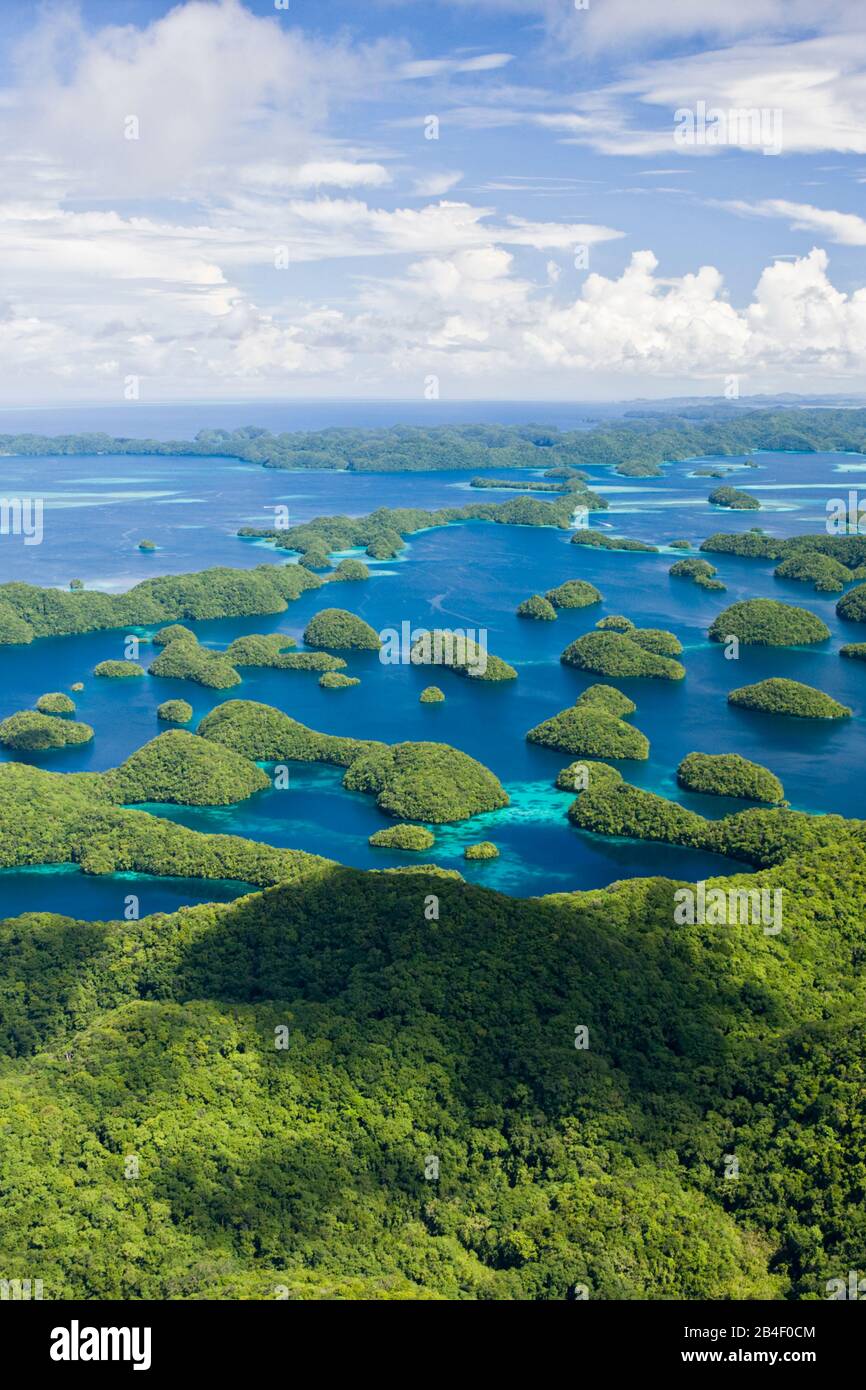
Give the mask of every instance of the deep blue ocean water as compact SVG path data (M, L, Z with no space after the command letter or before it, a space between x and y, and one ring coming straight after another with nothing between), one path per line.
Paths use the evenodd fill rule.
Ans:
M91 677L97 661L123 655L123 632L104 632L0 648L3 715L32 705L40 693L84 681L77 712L97 733L86 747L30 756L41 767L66 771L112 767L161 730L155 706L173 695L191 701L196 721L224 698L262 699L321 731L389 740L432 739L451 743L490 765L510 791L510 808L459 826L438 828L435 848L419 857L369 848L366 837L389 823L369 797L344 792L339 769L292 764L289 788L264 792L237 806L212 809L148 808L197 829L241 834L368 868L433 860L476 881L519 895L601 886L619 878L661 873L688 879L742 869L728 860L672 847L602 839L575 831L564 817L571 797L551 785L568 756L526 744L525 730L573 702L593 678L560 665L560 651L605 613L624 612L639 625L669 627L684 643L685 682L618 681L638 706L632 720L652 741L649 762L619 764L627 779L717 817L746 804L690 795L675 788L674 769L688 751L737 751L768 766L781 777L792 806L812 811L862 815L866 673L862 664L839 659L838 646L866 635L835 617L835 596L772 577L773 564L711 555L729 592L715 595L667 575L677 550L653 555L603 553L576 546L559 530L473 523L419 533L398 561L372 563L373 579L308 593L281 615L193 624L202 641L219 649L241 633L280 631L299 637L313 612L336 603L358 613L379 630L402 625L487 629L489 649L518 667L518 681L495 685L378 661L376 654L350 655L348 670L363 682L349 691L324 691L312 673L244 670L242 685L224 693L154 677L116 683ZM26 547L20 537L0 536L0 579L63 585L76 576L92 587L120 590L151 574L285 561L270 545L237 539L239 524L268 524L274 504L287 503L293 522L325 513L361 514L383 505L439 506L510 497L515 493L471 490L465 473L412 474L286 473L222 459L100 458L0 460L0 495L45 497L44 544ZM609 498L612 509L591 524L655 543L760 525L776 536L823 529L826 501L866 482L866 459L841 455L759 454L731 480L760 497L762 512L731 513L707 504L715 479L693 477L696 462L669 465L662 479L629 480L595 469L592 485ZM798 604L823 616L832 640L807 650L744 648L733 662L705 634L715 613L737 599L762 595ZM67 870L0 873L0 913L48 909L88 918L121 916L130 878L97 879ZM725 703L729 688L780 674L819 686L855 709L855 719L835 723L778 719L735 710ZM591 579L604 595L604 603L539 624L515 618L519 600L572 577ZM248 891L246 887L139 878L142 913ZM463 846L483 837L499 844L501 859L477 865L463 861ZM433 679L447 694L443 706L421 706L417 694ZM145 535L161 547L150 556L135 549ZM41 429L73 428L47 416ZM154 649L142 646L143 665Z

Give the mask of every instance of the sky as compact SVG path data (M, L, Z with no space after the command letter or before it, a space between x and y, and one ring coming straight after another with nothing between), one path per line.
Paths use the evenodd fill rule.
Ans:
M866 378L866 4L855 0L730 0L712 7L686 0L334 0L89 0L81 6L0 4L0 405L215 399L605 400L690 395L864 392Z

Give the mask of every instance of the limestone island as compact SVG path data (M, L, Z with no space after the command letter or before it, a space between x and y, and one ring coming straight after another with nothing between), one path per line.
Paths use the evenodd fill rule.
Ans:
M770 678L753 684L732 690L727 697L729 704L748 710L791 717L832 719L847 718L852 715L852 710L825 693L809 685L786 678Z
M98 677L113 679L123 679L143 677L145 673L143 667L134 661L118 660L106 660L99 663L93 670L93 674Z
M499 857L499 849L493 842L487 841L480 841L466 846L464 850L464 858L469 861L478 861L491 860Z
M580 669L615 678L658 678L678 681L685 677L685 667L672 657L683 649L674 634L662 630L633 628L626 633L603 631L584 634L566 647L559 658L562 663Z
M75 703L69 696L62 692L51 692L41 695L36 702L36 710L47 715L65 715L74 713L76 708Z
M435 844L435 835L423 826L402 823L391 827L380 830L370 836L368 842L372 847L381 847L414 852L427 850Z
M745 645L774 646L793 646L819 643L830 637L830 630L822 620L808 610L771 599L757 598L734 603L720 613L710 626L708 634L711 641L724 642L734 635Z
M595 758L647 760L649 754L649 741L644 734L624 721L624 717L634 712L636 707L628 697L613 687L597 683L584 691L574 705L535 726L525 735L529 742L567 753Z
M308 623L303 635L304 641L308 646L338 650L357 649L379 651L382 645L379 636L371 626L355 614L339 608L328 608L320 611Z
M759 510L761 505L758 499L744 491L727 485L722 485L711 492L708 499L711 504L727 509L742 510Z
M183 724L190 722L193 716L193 706L183 699L171 699L160 704L156 712L158 720Z
M0 721L0 745L12 749L34 751L59 748L86 743L93 738L94 732L91 725L42 713L35 710L24 710L13 714Z
M766 768L737 754L707 754L693 751L682 760L677 770L677 783L687 790L706 794L738 798L774 804L784 800L784 791L781 781Z
M347 676L341 672L328 671L321 675L318 682L319 686L325 689L343 689L360 685L361 683L360 679L356 677Z

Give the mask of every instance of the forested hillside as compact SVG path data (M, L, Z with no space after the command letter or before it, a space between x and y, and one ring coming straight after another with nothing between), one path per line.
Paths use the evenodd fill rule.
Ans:
M754 926L673 926L673 883L646 879L587 893L521 902L426 871L364 873L313 863L292 881L234 902L108 925L35 914L0 925L2 1192L0 1255L6 1275L43 1277L47 1297L202 1298L271 1297L549 1299L674 1298L824 1297L825 1280L859 1264L866 1238L862 923L866 901L866 852L859 834L734 883L785 886L785 928L775 937Z

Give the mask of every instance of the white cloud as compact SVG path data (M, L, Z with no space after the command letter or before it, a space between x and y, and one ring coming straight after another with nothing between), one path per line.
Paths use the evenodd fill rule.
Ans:
M414 182L414 190L417 195L434 197L443 195L459 184L463 177L462 171L441 171L417 178Z
M277 192L283 189L294 191L328 186L347 189L361 187L381 187L389 184L393 176L382 163L320 158L303 163L294 167L267 161L245 166L240 172L243 182L251 187Z
M664 0L663 4L649 4L644 0L589 0L580 8L570 0L448 0L454 6L539 16L543 22L551 45L562 55L593 54L598 52L648 50L695 40L732 42L752 36L771 37L776 41L796 34L835 31L854 32L860 27L860 13L856 0L823 0L819 7L811 0L725 0L724 4L700 5L691 0Z
M465 73L471 73L498 70L512 61L513 55L505 53L489 53L466 58L453 57L438 59L412 60L401 65L398 73L405 78L422 78Z
M277 16L256 16L237 0L188 0L144 28L111 26L89 29L65 9L48 11L19 48L6 75L14 85L14 98L0 112L3 147L39 162L43 180L52 187L102 197L108 187L114 196L217 194L245 166L262 164L265 151L289 167L317 160L321 129L332 101L366 100L406 57L405 45L389 41L362 48L337 40L319 42ZM34 170L17 160L5 163L10 176L30 178Z
M837 244L857 246L866 246L866 219L854 214L836 211L780 199L767 199L752 203L740 200L732 200L723 205L734 211L760 217L786 219L795 230L818 231Z

